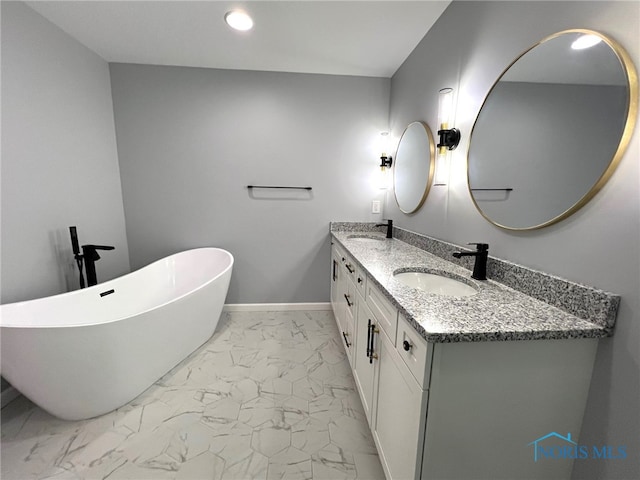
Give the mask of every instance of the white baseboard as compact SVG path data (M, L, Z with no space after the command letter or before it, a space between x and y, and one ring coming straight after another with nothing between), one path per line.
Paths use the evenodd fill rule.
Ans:
M331 305L328 301L323 303L267 303L261 304L257 303L251 304L225 304L223 310L228 312L239 311L308 311L331 311Z
M1 404L0 408L4 408L8 404L16 398L21 395L19 391L13 387L10 386L0 392L0 404Z

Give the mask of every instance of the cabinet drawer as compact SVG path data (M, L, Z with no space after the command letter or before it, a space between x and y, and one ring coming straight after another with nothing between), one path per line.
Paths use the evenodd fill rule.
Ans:
M355 282L356 290L361 294L362 298L366 298L366 289L367 277L362 268L358 266L356 269Z
M343 257L344 259L344 263L343 261L346 276L351 279L355 284L356 280L356 271L357 267L356 264L351 257L348 254Z
M396 339L396 333L398 313L396 309L371 282L367 282L366 289L366 301L373 314L395 347Z
M344 252L341 246L334 242L332 245L335 255L341 264L343 264L346 257Z
M426 390L429 386L429 378L431 370L432 349L433 345L425 341L415 330L404 317L402 314L399 314L397 340L397 351L421 387Z
M356 288L351 280L346 280L345 283L344 295L344 299L346 307L346 311L347 315L350 315L352 319L356 317L356 307L357 297Z

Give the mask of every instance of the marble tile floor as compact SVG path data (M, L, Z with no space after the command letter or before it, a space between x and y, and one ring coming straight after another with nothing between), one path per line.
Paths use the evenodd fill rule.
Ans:
M60 479L385 479L332 313L324 311L306 312L288 311L284 312L224 312L214 335L209 341L134 400L114 412L85 421L63 421L51 416L21 396L5 407L1 414L0 475L3 480Z

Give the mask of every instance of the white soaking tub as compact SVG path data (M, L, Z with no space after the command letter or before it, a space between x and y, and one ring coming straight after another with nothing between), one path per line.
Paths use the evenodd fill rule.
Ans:
M177 253L124 276L86 289L39 299L0 306L1 374L16 388L40 407L59 418L70 420L86 419L112 411L133 399L209 339L213 335L220 317L230 281L234 259L230 252L215 248L200 248Z

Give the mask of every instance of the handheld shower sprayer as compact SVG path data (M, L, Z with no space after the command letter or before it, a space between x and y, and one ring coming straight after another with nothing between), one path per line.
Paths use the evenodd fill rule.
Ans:
M70 226L69 229L71 238L72 248L73 253L79 270L79 277L80 289L85 288L85 281L83 271L83 257L80 253L80 249L77 235L77 231L76 226Z
M72 248L74 255L78 255L80 251L79 246L77 234L77 230L75 226L70 226L72 227L69 227L71 237L72 247Z

